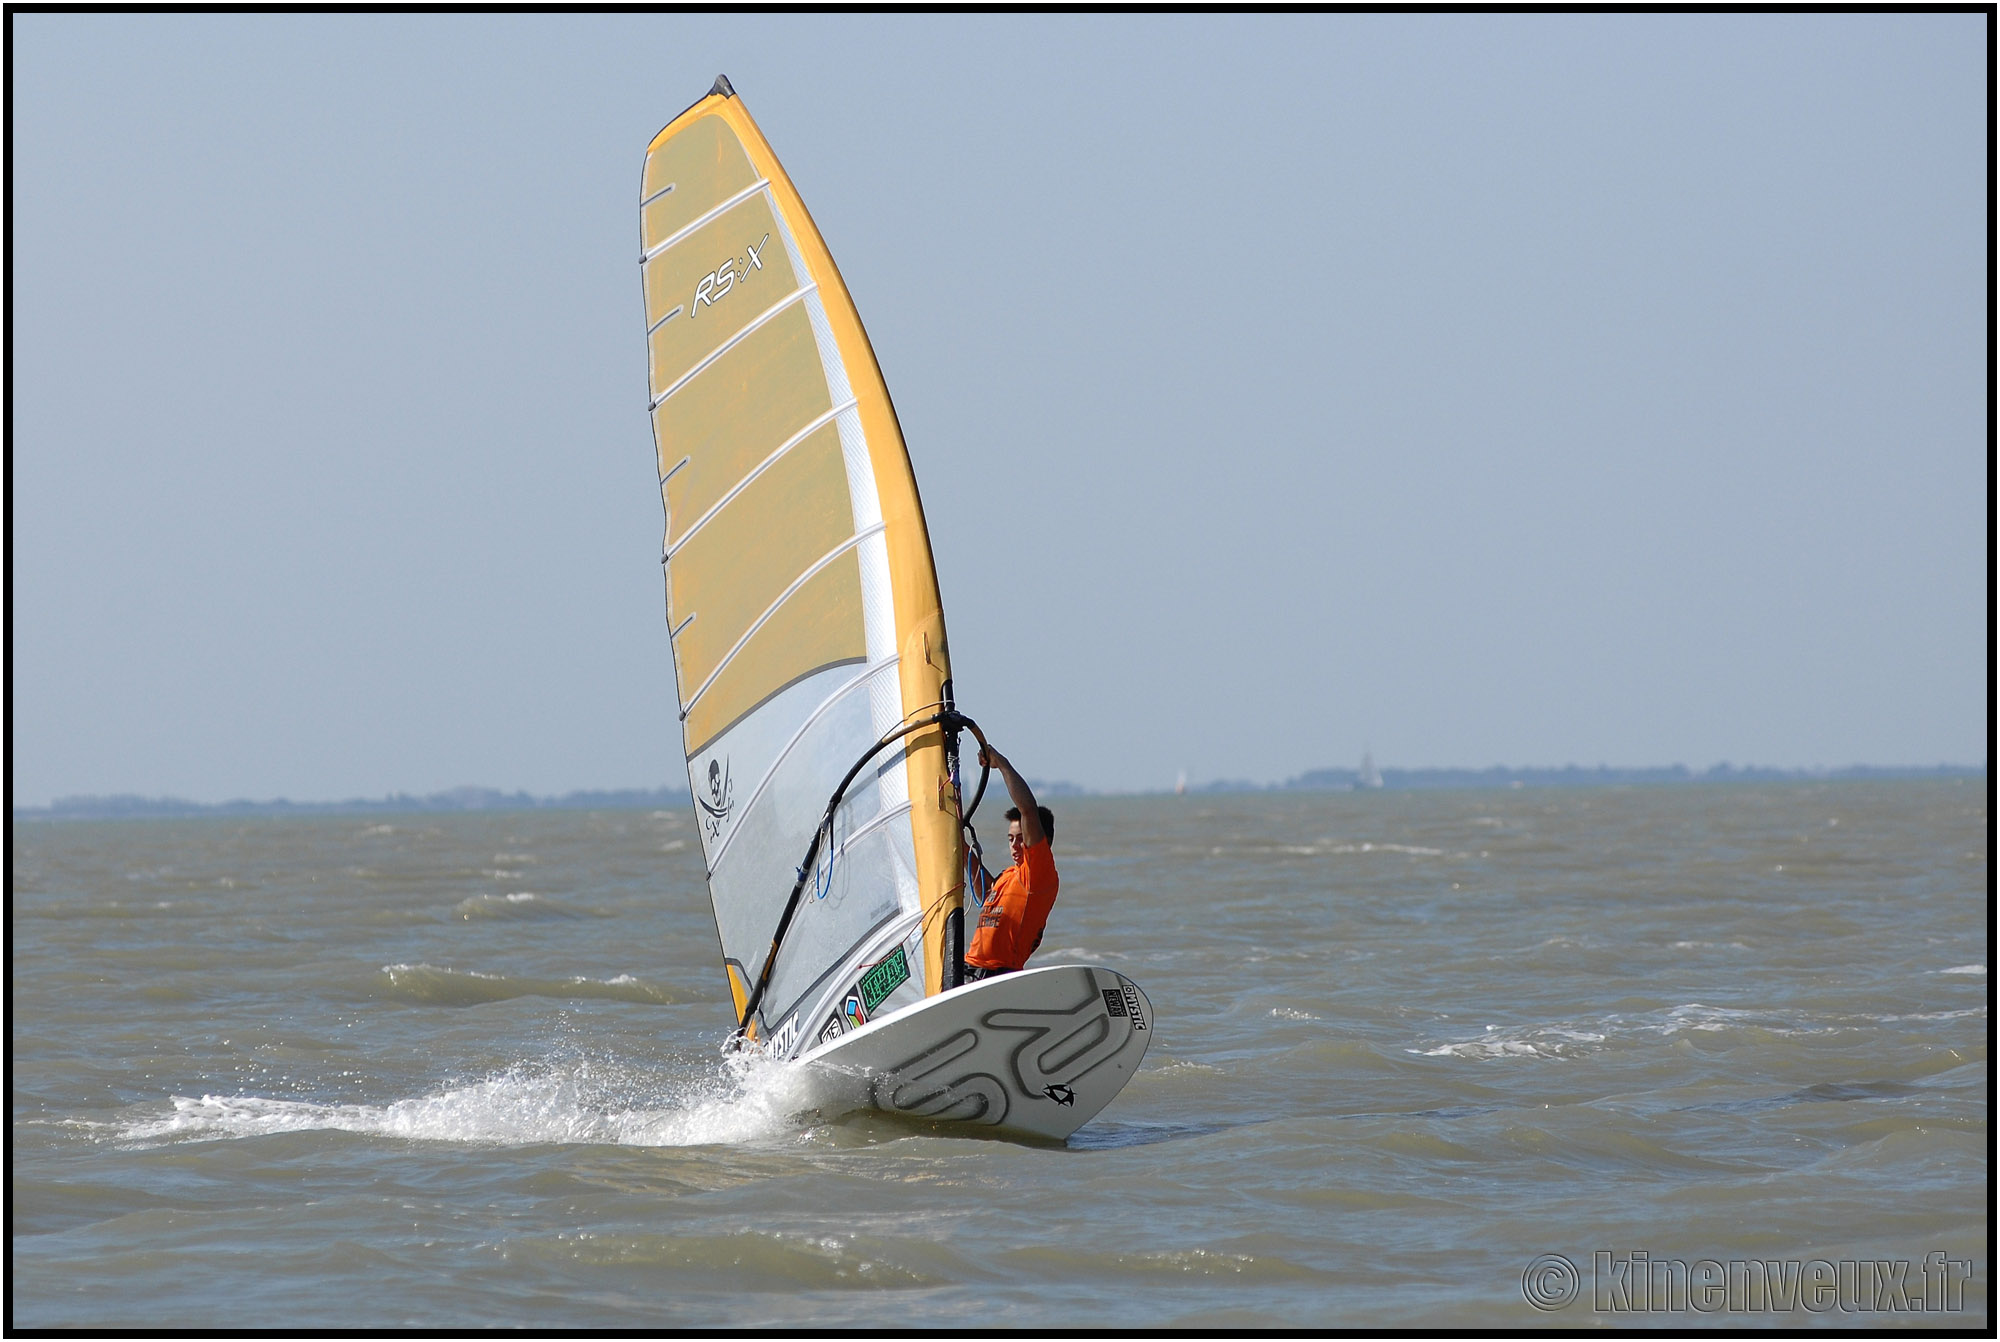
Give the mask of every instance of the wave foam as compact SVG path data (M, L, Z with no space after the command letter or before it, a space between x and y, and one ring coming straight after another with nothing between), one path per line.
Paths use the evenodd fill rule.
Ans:
M504 894L483 894L469 897L455 904L452 911L461 919L466 921L482 918L545 919L571 919L581 915L532 891L516 891ZM512 875L517 873L493 873L497 875Z
M1253 844L1212 846L1208 851L1211 856L1242 854L1262 855L1274 853L1292 856L1338 856L1380 853L1396 853L1414 856L1442 856L1446 850L1431 847L1385 842L1363 841L1359 842L1327 841L1308 844ZM1074 855L1069 855L1069 860L1075 860Z
M1605 1034L1556 1026L1533 1027L1523 1031L1501 1031L1498 1026L1487 1026L1488 1037L1444 1045L1426 1050L1411 1049L1407 1051L1425 1056L1446 1056L1479 1059L1506 1057L1540 1057L1549 1058L1573 1056L1579 1053L1578 1044L1601 1043L1606 1039Z
M1506 1028L1489 1024L1481 1037L1427 1048L1407 1048L1406 1052L1423 1056L1446 1056L1473 1059L1512 1057L1571 1058L1598 1051L1598 1046L1650 1036L1671 1037L1686 1031L1715 1032L1746 1029L1777 1035L1829 1034L1842 1027L1833 1024L1812 1025L1768 1013L1690 1003L1666 1009L1635 1014L1615 1013L1590 1021L1525 1024Z
M588 1143L646 1146L735 1145L799 1135L815 1118L810 1077L801 1069L754 1053L725 1058L713 1075L670 1084L671 1095L655 1107L622 1107L636 1090L659 1087L659 1079L640 1077L623 1068L585 1062L536 1069L516 1068L485 1080L383 1105L329 1103L248 1096L171 1097L172 1112L135 1119L115 1128L117 1139L133 1142L227 1140L302 1131L341 1131L410 1140L512 1145Z

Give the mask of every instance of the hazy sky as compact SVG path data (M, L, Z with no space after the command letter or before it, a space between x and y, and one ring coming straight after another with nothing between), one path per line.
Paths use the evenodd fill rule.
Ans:
M151 16L13 15L12 761L17 805L85 792L325 799L478 784L537 792L683 783L659 561L662 522L647 416L636 198L647 140L726 71L798 185L848 280L896 400L931 523L961 703L1031 775L1123 789L1341 765L1648 764L1982 763L1987 731L1986 17L1977 15L1199 17Z

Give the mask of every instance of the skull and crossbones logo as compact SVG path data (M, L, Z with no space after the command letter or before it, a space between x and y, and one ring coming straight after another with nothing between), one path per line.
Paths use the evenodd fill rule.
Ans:
M703 825L710 840L717 838L733 806L730 777L726 761L710 760L708 767L708 797L697 796L696 800L703 815Z

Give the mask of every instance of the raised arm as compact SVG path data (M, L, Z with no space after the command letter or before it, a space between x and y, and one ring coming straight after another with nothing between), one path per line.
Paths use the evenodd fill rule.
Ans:
M1026 782L1006 759L989 744L982 749L981 763L1000 772L1013 804L1021 813L1022 836L1024 847L1032 847L1045 840L1036 799Z

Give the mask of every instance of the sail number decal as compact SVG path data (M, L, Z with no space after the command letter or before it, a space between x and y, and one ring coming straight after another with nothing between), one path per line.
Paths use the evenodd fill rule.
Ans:
M689 310L690 320L697 316L702 305L712 305L731 292L734 286L748 279L752 271L763 269L761 253L767 245L771 235L767 232L759 242L747 246L744 256L731 258L698 282Z
M907 958L903 947L899 944L889 955L862 975L856 987L866 1011L872 1013L887 999L894 990L909 979L910 973Z

